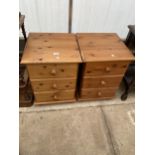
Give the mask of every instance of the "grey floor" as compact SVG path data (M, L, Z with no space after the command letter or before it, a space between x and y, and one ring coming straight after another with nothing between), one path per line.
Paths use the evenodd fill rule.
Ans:
M134 147L135 149L134 136L135 132L134 119L135 114L134 111L134 92L131 92L127 100L123 101L120 100L121 88L117 93L115 98L111 100L87 102L79 102L72 104L51 105L43 106L34 106L27 108L20 108L20 155L134 155Z

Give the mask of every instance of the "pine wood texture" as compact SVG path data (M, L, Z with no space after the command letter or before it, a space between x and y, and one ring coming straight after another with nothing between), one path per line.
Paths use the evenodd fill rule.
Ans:
M60 78L52 79L48 78L50 79L33 79L32 78L31 83L33 87L33 89L35 92L46 91L51 91L60 90L75 89L76 85L76 78Z
M82 52L82 57L84 62L92 62L109 61L123 61L125 60L130 61L134 59L133 55L118 36L117 34L113 33L79 33L78 35L77 33L78 41L80 46L81 54Z
M27 67L32 87L35 97L35 105L47 104L51 104L67 102L71 102L75 101L75 95L79 63L81 63L81 57L79 52L78 45L76 40L76 36L74 34L60 33L30 33L28 39L24 52L21 63L27 65Z
M119 84L122 79L122 76L118 75L114 76L107 76L109 77L104 76L100 76L86 77L83 78L82 87L85 88L103 88L114 87L118 87L118 82Z
M114 96L116 91L116 88L104 88L106 89L102 88L103 89L95 88L90 88L88 89L82 89L81 93L80 95L81 99L88 99L88 100L96 98L97 99L105 99L110 98Z
M72 99L72 101L75 97L75 90L57 90L59 91L55 91L39 92L34 92L35 96L35 99L36 103L39 102L47 102L51 101L51 102L70 100Z
M66 64L64 63L59 64L61 63L57 64L41 64L33 65L35 64L27 65L27 67L29 72L30 78L36 78L40 79L45 78L56 78L65 77L63 78L68 77L76 77L77 75L78 65L74 63L75 64L71 63Z
M23 57L21 63L24 64L33 64L56 63L67 63L74 62L76 63L81 62L81 59L78 48L75 35L74 34L60 33L29 33L28 40L25 47Z
M54 105L52 104L56 105L54 104L60 104L71 103L72 104L76 102L76 101L75 97L74 99L61 100L53 101L50 100L50 101L36 102L35 100L34 104L37 106L38 105L39 106L40 105L45 105L50 104Z
M46 104L50 104L68 102L75 101L77 78L78 77L79 90L78 95L80 100L89 100L106 99L114 97L117 89L124 75L129 64L135 58L132 54L121 40L116 34L112 33L81 33L76 35L72 34L60 33L30 33L28 39L21 62L22 63L27 65L27 67L31 83L35 96L35 105ZM80 67L78 65L83 62ZM79 68L81 69L79 73Z
M86 63L85 69L84 72L84 76L97 76L101 75L99 76L106 75L123 75L126 70L128 66L128 63L130 62L123 61L125 62L113 61L108 61L104 62L90 62Z
M115 96L115 93L128 66L131 61L134 60L134 57L127 47L125 45L118 36L117 34L113 33L79 33L78 35L77 33L77 38L83 62L82 68L80 80L81 82L79 92L79 100L87 100L102 99L106 99L111 98Z

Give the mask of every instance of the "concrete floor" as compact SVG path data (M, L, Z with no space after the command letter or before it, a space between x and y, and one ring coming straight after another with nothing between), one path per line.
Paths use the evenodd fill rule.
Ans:
M77 108L65 110L57 110L22 113L20 113L20 155L84 155L134 155L134 108L134 104L130 103L130 104L89 107Z
M114 99L105 101L85 102L81 102L74 104L51 105L45 106L34 106L27 108L20 108L20 155L134 155L134 150L135 146L134 139L134 93L131 93L128 99L124 102L120 100L120 91L119 91Z

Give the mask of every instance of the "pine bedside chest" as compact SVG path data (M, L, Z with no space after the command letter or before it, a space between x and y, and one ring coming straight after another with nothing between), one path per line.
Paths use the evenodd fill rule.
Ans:
M84 33L79 33L78 35L77 33L77 38L83 61L82 69L81 67L82 72L80 76L80 81L79 100L87 100L106 99L111 98L115 96L115 93L118 88L121 81L128 66L131 61L134 60L134 56L132 54L121 40L117 35L118 34L110 33L92 33L88 34Z
M76 40L76 36L72 34L58 33L30 33L25 47L21 63L26 64L35 98L35 104L39 105L40 104L48 104L66 102L71 102L75 101L75 95L78 72L79 63L81 62L81 58Z

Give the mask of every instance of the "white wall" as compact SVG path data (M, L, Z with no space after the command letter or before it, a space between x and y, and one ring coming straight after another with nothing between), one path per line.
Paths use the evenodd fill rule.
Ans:
M30 32L68 32L68 12L69 0L19 0L19 6L20 12L26 16L25 21L25 26L27 33Z
M132 24L134 24L134 7L135 3L134 0L74 0L73 9L74 10L73 17L73 26L72 28L73 32L114 32L118 33L120 37L125 38L128 32L128 30L127 25Z
M118 33L121 38L126 38L128 30L127 25L135 23L135 0L73 0L73 11L72 28L72 32L114 32ZM20 11L26 15L25 27L27 32L64 32L68 32L68 12L69 0L19 0L20 6Z

